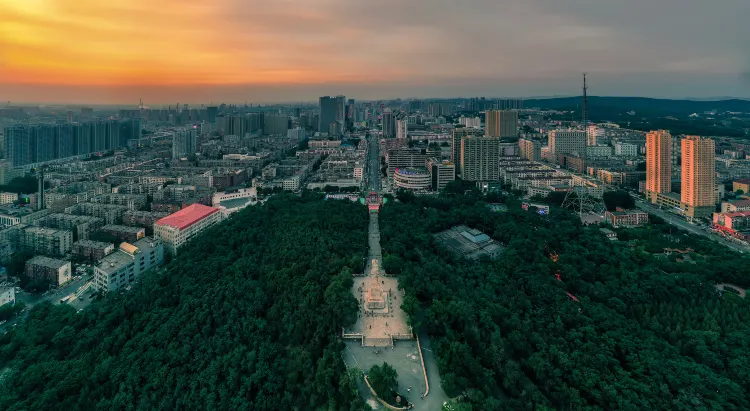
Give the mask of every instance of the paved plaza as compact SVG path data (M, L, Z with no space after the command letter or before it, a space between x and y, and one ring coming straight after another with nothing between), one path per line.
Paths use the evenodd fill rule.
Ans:
M380 248L380 238L378 226L378 213L371 213L369 227L369 251L368 262L365 269L365 276L355 277L352 292L359 303L358 318L356 323L349 329L345 330L346 335L362 335L360 342L366 346L381 347L388 347L392 345L394 340L405 339L411 339L412 333L411 327L407 323L407 316L400 307L403 295L398 288L398 280L393 277L387 277L385 271L381 268L382 258Z

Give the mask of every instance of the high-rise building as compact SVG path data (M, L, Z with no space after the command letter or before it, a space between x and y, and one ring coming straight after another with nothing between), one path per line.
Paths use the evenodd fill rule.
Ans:
M478 135L481 133L479 130L472 128L454 128L452 138L452 143L451 160L455 166L456 172L460 174L461 154L461 138L472 135Z
M264 119L264 134L269 135L286 135L289 128L289 117L285 114L265 114Z
M325 96L319 98L320 113L318 123L318 131L328 133L331 123L335 122L339 122L343 123L345 120L344 112L345 114L345 97L340 95L335 97Z
M671 156L672 144L672 136L667 130L657 130L647 133L646 142L646 193L647 197L650 201L656 203L658 193L667 193L671 192L671 174L672 160Z
M441 190L450 182L455 180L455 166L452 162L445 160L440 160L434 157L431 157L426 160L426 167L430 176L432 190L437 191Z
M541 161L541 150L542 146L541 142L535 140L527 139L519 139L518 143L519 147L520 157L527 160L534 161Z
M460 160L461 176L464 180L471 181L495 181L499 179L500 138L496 137L489 137L469 136L461 138L461 153Z
M586 153L587 131L568 131L554 130L549 132L548 139L548 144L552 157L556 159L559 155L572 154L578 155L580 157L585 157Z
M408 134L408 123L406 117L401 116L403 117L397 119L396 122L396 138L401 139L406 139Z
M194 154L196 150L197 130L192 128L189 129L175 132L173 139L172 158L178 158L184 155Z
M712 139L695 136L688 136L682 140L682 167L681 200L685 213L691 217L706 217L711 216L715 208L716 175L715 170L715 143Z
M499 99L496 104L496 108L500 110L519 110L523 109L523 99Z
M514 110L489 110L486 112L485 127L485 136L492 137L509 138L518 136L518 112Z
M383 112L382 117L382 134L383 138L396 138L396 117L390 108L386 108Z

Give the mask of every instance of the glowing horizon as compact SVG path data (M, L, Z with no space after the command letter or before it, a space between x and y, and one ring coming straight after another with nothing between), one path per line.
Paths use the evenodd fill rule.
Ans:
M581 71L591 72L593 90L603 95L697 96L722 95L749 96L746 44L748 26L741 23L741 2L718 9L698 0L667 0L656 6L648 0L635 0L626 4L587 4L570 0L533 0L523 1L469 0L458 2L447 0L381 0L376 4L346 0L105 0L0 0L0 99L50 101L88 97L103 101L130 100L135 92L161 101L222 99L245 100L248 93L263 100L314 99L314 94L416 95L420 96L486 94L541 95L576 94ZM641 12L635 3L649 4L649 13ZM701 15L701 26L691 24L694 15ZM674 9L690 9L691 13L675 13Z

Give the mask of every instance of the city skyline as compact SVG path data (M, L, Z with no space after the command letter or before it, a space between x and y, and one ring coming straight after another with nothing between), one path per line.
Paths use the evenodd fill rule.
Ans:
M641 0L622 5L570 0L501 3L484 0L457 3L446 1L381 2L375 5L337 0L293 3L282 1L266 4L220 0L209 5L198 1L146 0L106 2L51 0L20 1L0 0L0 100L16 102L117 104L136 102L141 97L148 103L315 101L319 96L341 94L370 100L397 96L426 98L480 95L530 96L577 95L581 71L591 72L591 86L598 95L636 95L649 97L702 98L721 96L750 97L749 54L743 40L750 30L740 21L743 1L727 0L720 9L701 2L669 0L654 4Z

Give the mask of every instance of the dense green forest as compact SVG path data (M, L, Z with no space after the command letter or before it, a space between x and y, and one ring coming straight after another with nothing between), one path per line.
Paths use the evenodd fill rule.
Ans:
M637 230L618 230L620 241L608 241L596 227L583 227L572 214L554 207L550 217L523 211L517 201L507 198L508 212L490 212L477 193L454 197L445 192L440 198L399 195L400 202L391 202L381 209L380 225L386 271L397 273L407 294L403 306L431 335L433 348L438 358L443 387L450 396L464 394L474 410L740 410L750 408L750 370L747 353L750 346L750 313L747 301L731 293L719 294L713 284L726 281L744 287L750 286L750 259L710 241L681 233L659 222ZM481 230L507 246L499 260L471 262L449 253L437 245L431 234L462 223ZM686 253L665 252L664 248L680 248ZM420 303L425 312L418 315Z
M336 338L343 326L355 320L357 305L351 293L352 271L361 271L366 249L367 214L360 205L341 201L321 201L319 196L279 196L270 199L265 205L249 207L191 242L164 268L146 275L139 287L127 293L110 295L78 314L71 306L42 304L31 310L28 320L0 338L0 409L5 410L217 410L369 410L358 396L353 373L347 373L340 355L344 345Z

